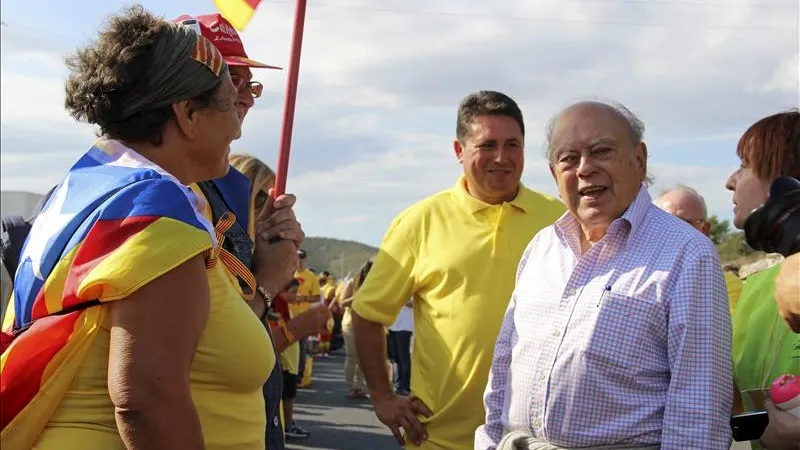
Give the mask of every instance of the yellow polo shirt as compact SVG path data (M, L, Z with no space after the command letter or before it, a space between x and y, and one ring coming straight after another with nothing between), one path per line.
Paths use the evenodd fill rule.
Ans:
M352 307L354 312L367 319L388 326L394 322L404 304L414 295L415 349L412 355L411 389L435 414L425 421L429 438L419 449L473 449L474 430L486 420L482 398L488 379L496 338L515 283L515 273L523 251L537 232L556 221L566 210L559 200L532 191L522 186L514 201L496 205L486 204L468 195L463 176L456 185L414 205L395 218L386 234L368 277L357 293Z
M309 296L319 298L320 294L320 289L319 280L317 276L306 267L302 272L295 272L294 277L298 280L299 284L297 295L300 296ZM291 317L293 318L311 308L311 303L302 302L304 303L293 304L289 304L289 309Z

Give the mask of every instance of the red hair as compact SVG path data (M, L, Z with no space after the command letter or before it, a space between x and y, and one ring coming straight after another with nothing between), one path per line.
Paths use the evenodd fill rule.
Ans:
M761 119L754 124L743 134L738 143L737 152L744 166L750 168L756 176L764 180L772 180L779 176L784 175L800 179L800 110L796 109L769 116Z

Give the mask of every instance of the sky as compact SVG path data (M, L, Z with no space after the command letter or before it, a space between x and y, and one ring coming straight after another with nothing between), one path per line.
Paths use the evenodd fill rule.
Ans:
M792 0L449 0L434 2L414 0L309 0L308 4L287 190L298 195L297 213L307 235L350 239L377 246L393 217L422 198L454 185L462 170L452 150L458 102L470 92L486 89L502 91L520 103L526 123L526 160L523 181L528 187L556 196L557 190L544 158L544 132L547 121L571 102L588 99L607 99L622 102L645 122L650 171L655 179L651 195L680 182L696 188L706 199L710 213L726 219L731 217L731 194L723 188L726 178L739 164L735 149L739 136L757 119L800 105L800 2ZM0 12L3 22L0 52L0 189L45 193L95 140L94 127L74 121L64 109L65 57L95 37L105 18L129 4L107 0L39 1L2 1ZM265 85L265 92L245 121L242 138L232 144L233 152L253 154L274 167L276 163L287 71L257 70L254 77ZM294 1L264 0L242 36L250 58L288 68ZM164 18L217 12L212 0L162 0L139 2Z

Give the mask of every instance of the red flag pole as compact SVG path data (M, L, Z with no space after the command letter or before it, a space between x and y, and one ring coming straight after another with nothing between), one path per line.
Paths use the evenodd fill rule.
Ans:
M291 46L291 52L287 82L280 143L274 195L276 197L285 193L293 128L300 60L307 0L296 0L293 35Z

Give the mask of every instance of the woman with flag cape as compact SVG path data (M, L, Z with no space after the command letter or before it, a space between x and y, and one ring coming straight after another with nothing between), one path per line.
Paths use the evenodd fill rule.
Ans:
M43 208L24 247L14 284L13 309L6 316L0 365L0 420L2 449L97 448L221 448L264 449L265 420L262 387L274 365L275 355L266 330L241 298L253 295L233 281L218 262L224 255L225 226L236 220L232 215L214 227L202 213L205 202L186 185L224 176L228 170L228 148L241 131L236 109L237 92L223 58L213 44L189 28L164 21L136 6L112 17L97 40L70 59L66 106L74 118L98 125L103 136L70 169ZM285 239L271 247L275 285L290 280L296 243ZM293 222L293 215L284 212L294 204L293 196L275 199L274 214ZM283 229L284 235L303 236L296 221Z

